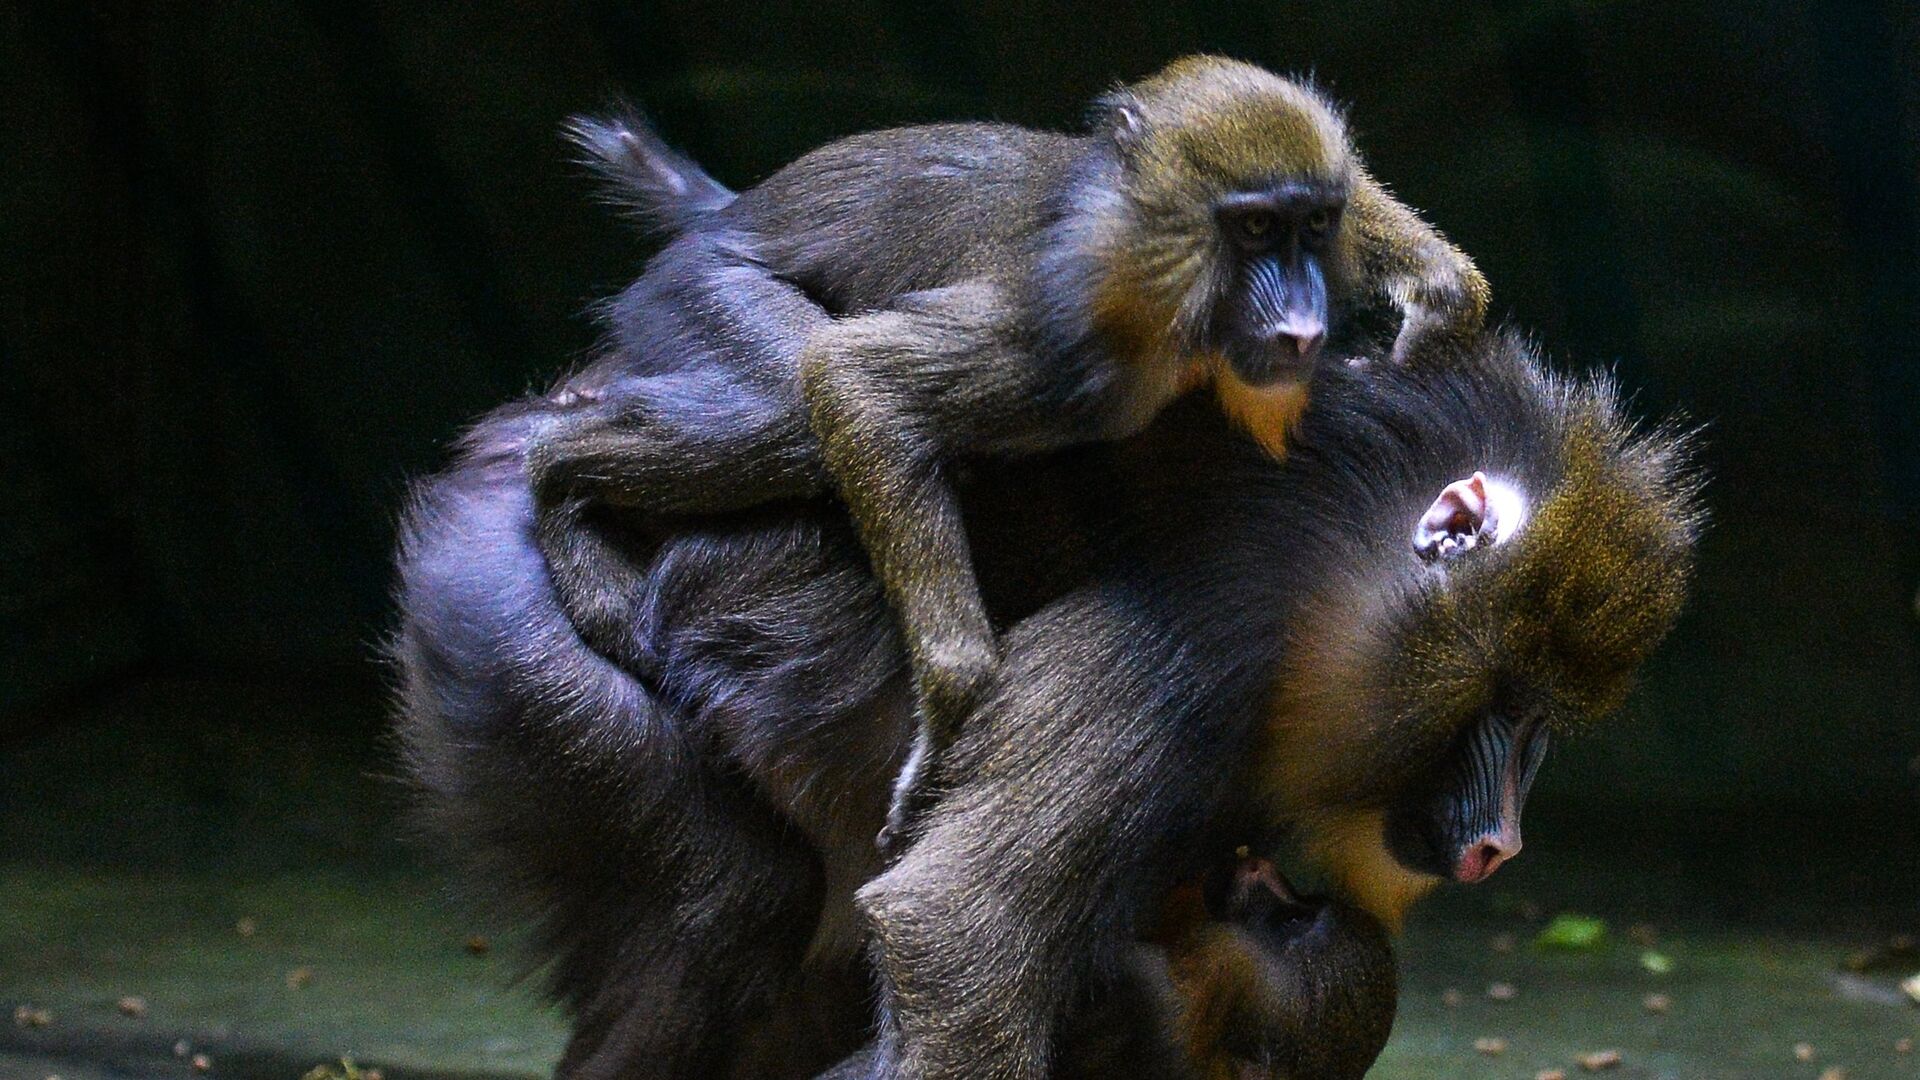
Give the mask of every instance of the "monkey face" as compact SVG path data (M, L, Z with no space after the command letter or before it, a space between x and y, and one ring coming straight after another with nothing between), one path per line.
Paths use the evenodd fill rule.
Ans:
M1521 813L1530 787L1546 754L1550 732L1537 720L1518 720L1493 711L1474 722L1448 754L1445 765L1431 777L1431 787L1406 794L1386 811L1384 836L1389 851L1405 868L1470 884L1485 880L1503 863L1518 854L1522 848Z
M1482 882L1523 848L1521 813L1550 741L1543 710L1524 705L1513 696L1517 676L1507 659L1481 652L1482 679L1476 681L1468 708L1465 722L1424 724L1426 732L1453 731L1447 743L1406 766L1381 819L1386 852L1406 871L1468 883ZM1518 484L1477 470L1470 477L1446 484L1412 529L1411 552L1437 575L1464 574L1462 580L1430 580L1424 593L1428 603L1446 608L1449 592L1481 585L1473 576L1501 568L1492 551L1516 540L1528 522L1528 500ZM1511 618L1524 613L1518 607L1503 614Z
M1387 1041L1397 1007L1397 970L1388 935L1379 923L1364 912L1339 900L1298 895L1265 858L1245 857L1211 874L1205 888L1211 921L1189 939L1189 948L1173 962L1185 1002L1185 1039L1199 1076L1220 1080L1344 1080L1363 1076Z
M1357 170L1344 126L1330 105L1311 89L1249 65L1212 57L1191 57L1105 99L1107 123L1123 164L1128 226L1123 232L1130 297L1174 329L1178 346L1217 358L1226 376L1254 389L1304 380L1311 374L1334 317L1328 297L1346 295L1351 239L1342 232L1346 200Z
M1297 824L1306 851L1327 870L1341 893L1393 926L1412 902L1441 881L1480 882L1521 849L1521 812L1553 732L1587 725L1619 705L1639 665L1672 624L1684 596L1698 516L1692 489L1671 441L1636 434L1618 419L1605 388L1552 385L1567 420L1545 449L1465 444L1457 451L1474 463L1463 480L1435 481L1432 447L1398 465L1422 480L1400 480L1361 521L1368 535L1352 547L1350 563L1302 611L1288 649L1267 751L1283 816Z
M1386 843L1395 858L1408 869L1468 883L1480 882L1522 849L1521 810L1548 745L1549 733L1538 718L1515 718L1516 709L1508 707L1488 709L1471 722L1444 756L1445 765L1428 773L1388 809L1385 820ZM1518 534L1527 519L1526 499L1515 486L1476 470L1471 477L1447 485L1415 526L1411 545L1418 558L1431 563L1461 558L1478 548L1502 545Z
M1325 264L1337 234L1344 206L1344 195L1331 184L1294 181L1265 188L1232 192L1216 202L1216 220L1222 236L1227 286L1216 306L1210 331L1212 349L1224 357L1234 377L1258 388L1282 380L1304 380L1311 372L1326 337L1330 319Z

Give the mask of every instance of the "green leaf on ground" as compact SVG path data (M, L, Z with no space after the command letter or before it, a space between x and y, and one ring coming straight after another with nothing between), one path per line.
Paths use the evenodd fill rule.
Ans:
M1592 950L1604 944L1607 924L1602 919L1570 913L1562 913L1555 916L1534 940L1534 947L1543 949Z

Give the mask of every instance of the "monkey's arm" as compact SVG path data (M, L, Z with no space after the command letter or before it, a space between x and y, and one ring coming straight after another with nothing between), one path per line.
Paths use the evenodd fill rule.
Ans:
M1403 313L1403 323L1392 350L1396 362L1417 362L1437 349L1457 347L1480 332L1490 299L1490 286L1471 259L1363 170L1357 170L1348 206L1356 218L1360 262L1367 280L1378 282L1381 292Z
M1214 814L1213 795L1225 788L1242 729L1219 704L1218 682L1192 670L1178 634L1142 615L1143 598L1120 591L1072 596L1022 624L1008 637L1005 674L953 750L948 791L926 814L923 833L894 867L861 890L858 900L872 928L891 1029L882 1033L886 1067L874 1075L919 1080L1041 1080L1048 1075L1058 1021L1100 963L1134 936L1135 922L1182 869L1176 864Z
M889 310L838 320L814 333L801 359L802 388L827 470L837 482L905 634L920 713L913 750L897 782L883 844L898 838L918 798L927 766L938 760L994 677L998 664L993 634L978 587L961 510L945 470L953 455L1037 448L1066 441L1071 419L1057 406L1059 373L1048 371L1012 301L992 283L976 282L902 296Z

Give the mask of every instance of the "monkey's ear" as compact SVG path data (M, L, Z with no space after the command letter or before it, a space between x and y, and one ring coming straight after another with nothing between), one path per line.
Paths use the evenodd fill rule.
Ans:
M1124 88L1115 90L1097 99L1095 111L1095 124L1124 152L1135 149L1144 136L1145 124L1141 102L1134 94Z
M1476 471L1471 477L1451 483L1444 488L1416 525L1412 540L1414 549L1421 558L1431 561L1458 556L1482 543L1495 544L1505 541L1517 530L1524 515L1524 503L1516 489Z

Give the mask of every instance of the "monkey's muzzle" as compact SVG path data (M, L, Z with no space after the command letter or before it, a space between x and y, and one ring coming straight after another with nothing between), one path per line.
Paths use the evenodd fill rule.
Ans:
M1320 355L1327 334L1329 313L1326 283L1317 257L1300 251L1289 258L1266 256L1254 260L1247 266L1246 287L1236 317L1231 320L1222 348L1237 377L1251 386L1262 387L1284 380L1302 381L1309 377Z

